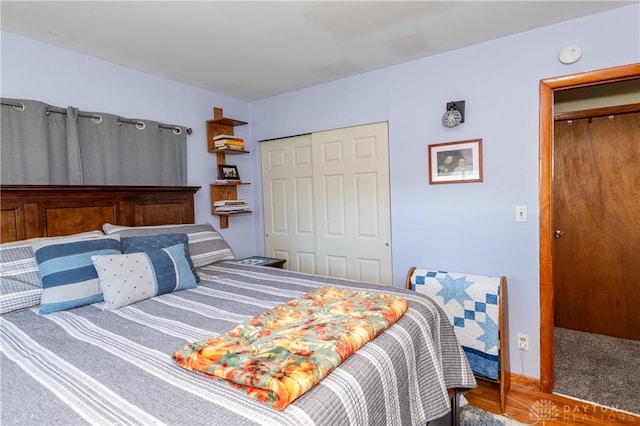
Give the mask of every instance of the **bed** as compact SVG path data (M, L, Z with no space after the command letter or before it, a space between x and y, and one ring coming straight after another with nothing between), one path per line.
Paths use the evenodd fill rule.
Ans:
M57 187L53 193L45 187L2 186L3 298L7 297L11 282L34 280L34 259L7 257L11 247L28 245L22 240L99 231L112 235L158 235L175 231L189 236L189 246L199 280L196 287L151 297L112 310L103 310L105 301L40 315L37 295L25 306L8 310L0 316L1 348L1 424L181 424L368 425L424 424L449 414L452 390L468 390L477 384L444 312L430 298L412 291L261 266L242 265L233 261L233 253L213 227L206 234L216 236L215 254L193 236L211 225L193 224L193 195L198 188L104 187ZM383 333L363 346L321 381L282 410L274 410L222 382L183 369L173 362L170 355L183 345L224 333L254 316L303 295L321 286L389 293L405 298L410 306L404 315ZM24 276L10 275L11 263L20 263Z

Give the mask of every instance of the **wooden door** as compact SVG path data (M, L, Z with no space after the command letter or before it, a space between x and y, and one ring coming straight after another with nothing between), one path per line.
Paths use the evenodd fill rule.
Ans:
M554 274L553 272L555 326L617 337L640 340L640 237L640 112L556 121L554 127L553 178L553 216L555 235L553 250Z
M314 161L314 194L315 198L318 274L341 277L388 285L392 285L388 135L388 124L384 122L314 133L311 137Z

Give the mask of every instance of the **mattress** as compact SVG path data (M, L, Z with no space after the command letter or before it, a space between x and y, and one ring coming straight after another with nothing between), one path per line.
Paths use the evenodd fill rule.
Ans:
M166 294L108 311L101 309L104 302L40 316L36 306L0 315L1 350L0 359L2 393L0 424L49 424L127 424L312 425L423 425L450 412L448 388L470 389L476 386L475 379L446 315L436 303L422 294L399 288L383 287L356 281L299 273L275 268L239 264L232 261L221 261L197 269L200 279L197 288ZM314 387L281 411L274 410L222 382L183 369L172 361L171 354L185 344L225 333L255 315L307 293L320 285L376 291L400 295L409 302L409 309L395 324L357 351Z

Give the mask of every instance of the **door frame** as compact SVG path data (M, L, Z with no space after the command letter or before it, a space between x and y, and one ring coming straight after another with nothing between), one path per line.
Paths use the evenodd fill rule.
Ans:
M640 78L640 63L557 77L541 80L539 86L540 106L539 115L539 232L540 326L540 387L543 392L552 393L554 382L554 296L553 273L553 221L552 188L553 156L554 92L564 90L632 79Z

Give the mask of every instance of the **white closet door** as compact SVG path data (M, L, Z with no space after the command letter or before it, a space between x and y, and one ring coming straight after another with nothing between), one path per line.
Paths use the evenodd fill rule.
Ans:
M388 285L392 284L388 142L388 123L376 123L370 125L358 126L275 140L261 143L265 239L266 256L287 259L286 267L292 270L353 279Z
M313 182L311 135L304 135L260 143L261 147L265 239L266 256L286 259L285 268L292 270L316 274L316 258L315 254L316 244L314 221Z
M317 274L341 277L388 285L392 285L388 137L388 125L384 122L320 132L312 134Z

